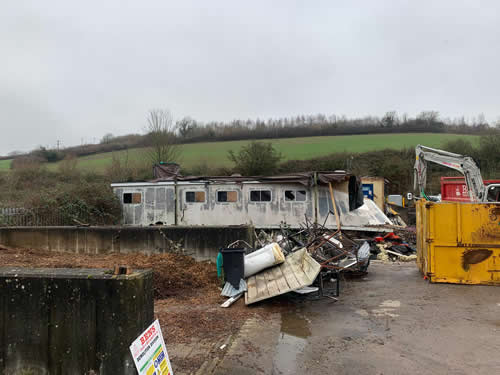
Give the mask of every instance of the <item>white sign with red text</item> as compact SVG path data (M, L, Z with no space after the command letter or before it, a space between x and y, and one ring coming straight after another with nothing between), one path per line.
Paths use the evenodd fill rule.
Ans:
M130 348L139 375L173 375L172 369L158 320L156 320L133 342Z

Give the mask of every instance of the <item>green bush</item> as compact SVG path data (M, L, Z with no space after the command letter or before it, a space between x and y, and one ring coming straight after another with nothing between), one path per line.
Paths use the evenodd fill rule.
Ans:
M284 157L273 147L272 143L254 141L244 146L236 154L233 150L229 150L228 157L235 165L235 170L243 175L251 176L266 175L274 173L278 168L278 164Z

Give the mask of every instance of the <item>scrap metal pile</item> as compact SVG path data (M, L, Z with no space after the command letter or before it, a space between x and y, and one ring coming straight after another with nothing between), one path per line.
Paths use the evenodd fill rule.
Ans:
M366 273L370 259L370 245L365 241L361 243L354 241L338 229L333 231L320 224L309 222L307 218L301 229L293 231L283 226L277 235L270 235L263 231L258 236L258 243L261 247L256 251L247 243L244 248L237 247L242 245L241 241L231 244L226 248L222 250L219 256L218 269L224 272L225 284L221 294L230 298L221 307L228 307L244 294L247 305L285 293L294 292L302 295L307 294L315 298L327 297L335 299L339 294L340 275L345 272L358 275ZM334 288L326 286L330 283L334 284Z
M261 248L255 251L251 247L232 249L237 243L231 244L218 255L218 270L224 269L226 282L221 295L230 297L221 307L228 307L244 294L247 305L279 295L291 292L302 294L309 294L317 292L317 298L326 297L336 299L340 292L339 284L343 273L366 274L372 254L372 248L385 254L396 251L388 250L385 240L392 241L390 246L401 246L400 251L410 251L411 247L405 246L402 242L394 244L394 240L402 239L393 233L392 239L384 237L381 244L372 247L368 241L360 240L355 241L341 231L341 222L334 195L332 185L329 183L330 196L333 212L329 212L323 224L313 222L306 217L299 230L292 230L285 224L281 225L279 233L273 237L262 231L257 238ZM326 225L330 213L334 213L337 226L336 230L328 229ZM335 288L325 287L325 282L334 283ZM400 253L399 258L407 256Z
M391 232L382 237L381 235L374 238L374 243L375 247L372 247L372 251L376 256L378 260L387 261L411 261L416 260L416 249L414 245L416 243L415 234L409 230L405 231L399 231L398 234Z
M277 236L277 241L286 254L296 251L302 248L306 248L309 254L321 265L322 269L333 270L337 272L366 272L369 264L370 254L370 245L366 242L361 243L354 241L339 229L335 230L328 229L323 225L317 223L311 222L306 218L299 231L292 231L283 226L280 230L281 234Z

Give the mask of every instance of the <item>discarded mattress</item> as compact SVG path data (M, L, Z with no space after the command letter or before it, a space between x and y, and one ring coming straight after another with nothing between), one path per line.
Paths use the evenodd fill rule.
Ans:
M311 257L305 248L303 248L286 257L285 262L279 265L263 271L247 279L247 292L245 292L245 304L247 305L279 295L311 285L319 274L321 268L320 264Z
M269 267L283 263L286 260L280 247L277 243L271 243L258 250L244 256L244 277L247 278L253 275L258 273L264 269Z

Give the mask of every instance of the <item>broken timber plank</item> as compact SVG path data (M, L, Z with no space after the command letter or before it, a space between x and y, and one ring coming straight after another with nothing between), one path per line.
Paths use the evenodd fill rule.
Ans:
M264 274L267 284L267 288L270 295L275 295L279 294L279 289L273 272L266 272Z
M285 279L288 285L288 289L292 290L300 288L301 286L299 279L297 277L294 272L295 271L293 267L293 262L291 262L281 268Z
M247 283L248 297L252 299L253 299L257 298L257 294L256 281L255 277L251 277L247 279ZM245 300L247 297L247 293L245 293Z
M288 286L285 279L280 266L276 267L274 267L270 270L273 274L276 280L276 282L278 289L279 294L284 293L281 291L283 291L287 290Z
M257 289L257 295L260 296L265 296L265 295L269 296L269 292L267 286L267 284L265 276L263 272L260 273L256 275L255 274Z
M306 249L304 248L288 256L283 264L265 270L256 275L252 276L247 279L248 290L245 294L245 304L250 304L298 289L312 284L320 271L321 267L308 253Z

